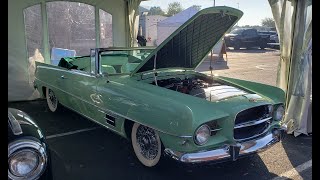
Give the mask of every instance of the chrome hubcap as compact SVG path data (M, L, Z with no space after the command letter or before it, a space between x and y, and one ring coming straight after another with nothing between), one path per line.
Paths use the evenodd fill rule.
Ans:
M136 136L137 138L137 143L141 150L141 153L145 158L150 160L155 159L158 153L158 143L155 132L151 129L147 127L140 125L137 130Z
M51 104L55 109L57 101L56 97L53 92L53 91L49 89L49 99Z

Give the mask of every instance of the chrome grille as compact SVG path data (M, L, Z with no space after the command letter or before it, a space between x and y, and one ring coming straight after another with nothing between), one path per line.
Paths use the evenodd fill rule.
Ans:
M234 135L234 139L240 141L242 141L254 138L265 133L268 129L271 121L272 121L272 118L269 112L268 105L261 105L263 106L252 107L254 108L247 109L238 113L235 119Z

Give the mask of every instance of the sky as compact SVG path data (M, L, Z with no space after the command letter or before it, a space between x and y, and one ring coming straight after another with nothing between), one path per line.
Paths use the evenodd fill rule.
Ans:
M215 5L218 6L227 6L235 8L238 8L238 4L239 5L239 9L244 13L242 17L239 21L238 24L239 26L248 25L261 25L261 20L267 17L272 18L273 18L270 6L269 5L268 0L215 0ZM194 5L200 5L202 9L208 7L212 7L214 3L214 0L148 0L146 1L142 1L140 5L149 8L153 6L160 6L162 10L166 11L169 3L176 2L180 2L184 9L186 9L191 6Z

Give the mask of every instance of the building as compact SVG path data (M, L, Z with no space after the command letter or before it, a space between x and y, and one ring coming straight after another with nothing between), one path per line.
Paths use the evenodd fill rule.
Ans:
M142 13L139 18L139 28L141 32L141 36L142 35L146 38L147 42L146 45L149 46L156 46L156 41L158 37L157 34L157 24L167 18L167 17L159 15L147 15L147 13Z

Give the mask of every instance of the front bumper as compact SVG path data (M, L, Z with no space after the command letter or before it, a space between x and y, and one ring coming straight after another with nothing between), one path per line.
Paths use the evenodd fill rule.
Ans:
M263 151L267 149L281 140L284 136L286 132L286 128L273 129L272 133L269 133L261 138L248 141L234 144L229 144L217 149L212 150L193 153L184 153L173 151L170 149L165 149L165 153L174 159L186 163L194 163L220 161L226 161L231 160L235 161L238 158L255 153Z

